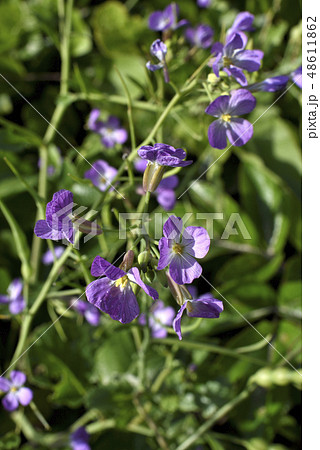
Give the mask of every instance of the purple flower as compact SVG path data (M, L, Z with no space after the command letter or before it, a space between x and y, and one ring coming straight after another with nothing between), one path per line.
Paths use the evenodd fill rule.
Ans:
M209 250L210 242L210 238L206 230L202 227L188 226L182 234L183 223L181 218L172 215L165 223L163 227L163 232L165 237L162 237L159 242L160 259L159 260L157 270L161 270L165 268L169 265L169 273L173 280L179 285L192 283L193 279L201 277L202 268L195 258L201 258L205 257Z
M208 130L208 137L210 145L215 148L224 149L227 145L227 137L232 145L237 146L241 146L247 143L251 138L253 134L253 127L251 123L244 119L235 116L249 113L256 107L256 99L250 92L244 89L232 90L230 96L226 95L221 96L216 99L209 105L205 111L208 114L218 118L219 119L211 123Z
M220 314L223 310L223 305L222 301L213 298L213 296L209 293L208 293L201 296L197 299L191 300L186 300L181 307L176 316L173 322L173 329L177 334L180 340L182 339L181 332L181 321L182 315L185 309L187 310L187 315L190 317L213 318L218 318Z
M25 309L26 305L25 301L22 294L23 286L23 282L19 279L14 279L9 286L7 290L8 295L0 295L0 303L4 303L9 305L9 310L11 314L19 314Z
M91 448L89 444L89 435L85 429L84 427L79 427L76 431L71 434L70 439L70 443L72 450L90 450Z
M54 248L54 251L55 257L54 259L54 256L51 250L50 249L46 251L43 255L42 260L43 264L48 265L49 265L53 264L54 260L56 258L57 259L59 259L62 255L65 249L63 246L58 246Z
M96 109L93 109L90 114L88 124L89 129L96 132L102 136L101 142L108 148L112 148L117 144L122 144L126 142L128 135L125 129L120 127L120 122L118 118L113 116L110 116L107 121L102 121L98 119L100 115L100 110Z
M227 31L227 36L229 37L234 33L239 33L249 31L253 31L254 29L252 26L252 24L255 16L248 12L240 12L236 17L231 28Z
M32 401L33 395L32 390L23 386L26 381L26 375L19 371L12 371L10 375L10 380L0 377L0 391L7 393L2 400L2 404L7 411L13 411L17 409L20 404L24 406L28 405Z
M84 177L91 180L94 185L102 192L106 191L110 186L112 179L117 175L117 169L116 169L103 160L98 160L93 163L91 168L85 172Z
M292 80L301 90L302 88L302 66L300 66L294 71L290 74Z
M247 86L247 89L253 92L258 91L271 92L275 92L279 90L281 90L285 88L289 78L288 76L282 75L283 76L278 76L267 78L261 82L256 83L249 86Z
M213 45L211 51L214 57L209 64L212 68L215 75L219 78L219 71L224 70L228 76L232 76L237 82L243 86L247 85L247 80L242 70L246 70L249 72L253 72L259 70L263 56L263 52L259 50L245 50L247 39L243 33L233 33L227 40L226 44L224 45L218 42Z
M158 299L158 294L156 290L144 283L141 279L138 268L133 267L127 272L114 266L98 255L94 260L91 267L91 274L96 277L101 277L90 283L86 289L86 295L89 302L97 307L102 311L110 315L113 320L117 320L124 324L133 321L139 314L139 306L131 286L132 283L141 287L148 295L154 299Z
M186 20L182 20L177 23L177 18L179 13L179 9L177 3L172 3L163 10L165 11L156 11L150 15L148 21L150 29L156 31L162 31L170 29L174 30L178 28L187 24L189 22Z
M152 64L149 60L146 64L147 69L153 72L154 71L161 69L163 69L164 76L165 82L169 83L169 75L165 59L167 52L167 47L160 39L156 39L151 45L150 49L150 53L158 59L159 63L156 64Z
M73 243L74 237L72 217L73 199L73 195L70 191L62 189L54 194L52 200L47 204L46 211L46 219L37 221L34 229L35 235L42 239L60 240L66 238L69 242Z
M165 306L163 302L160 300L153 304L150 310L149 321L149 325L151 329L151 333L153 338L166 338L167 334L166 326L171 326L175 315L175 310L170 306ZM141 314L139 318L139 322L141 325L145 325L147 319L145 314Z
M208 8L211 4L212 0L197 0L197 4L199 8Z
M208 25L202 24L201 24L194 28L190 28L192 27L186 29L185 34L186 39L194 46L200 47L205 49L211 46L213 41L214 30Z
M80 315L84 316L88 323L93 326L97 326L99 324L100 320L100 315L99 311L95 306L91 304L81 300L73 301L71 299L71 305L72 303L73 307Z

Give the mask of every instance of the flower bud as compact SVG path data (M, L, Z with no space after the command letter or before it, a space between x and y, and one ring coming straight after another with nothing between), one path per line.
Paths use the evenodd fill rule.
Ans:
M180 306L183 305L186 300L190 300L193 298L192 297L185 285L180 285L175 282L172 278L168 272L166 274L169 288L173 296L177 302Z
M124 256L123 260L119 267L123 270L127 272L132 267L134 259L134 252L131 250L129 250Z
M146 251L144 251L138 255L138 262L140 266L142 271L145 273L147 272L148 265L151 260L150 252Z
M154 192L158 186L162 179L165 170L165 166L163 166L153 163L149 162L144 172L143 179L143 188L145 192Z

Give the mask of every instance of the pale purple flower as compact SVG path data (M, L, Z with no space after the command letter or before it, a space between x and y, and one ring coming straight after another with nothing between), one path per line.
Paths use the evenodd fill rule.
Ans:
M211 5L212 1L213 0L197 0L197 4L199 8L207 8Z
M70 435L70 443L72 450L90 450L91 448L89 444L89 435L85 429L84 427L80 427Z
M143 282L140 276L138 268L133 267L127 272L114 266L98 255L94 260L91 267L91 274L96 277L101 277L87 285L86 295L89 302L104 312L110 315L113 320L117 320L124 324L132 321L140 314L139 306L134 293L130 284L136 284L142 288L152 299L158 299L158 295L157 291Z
M161 270L169 266L169 273L173 280L178 284L190 284L195 278L199 278L202 272L202 268L195 258L204 258L209 251L210 243L210 238L207 231L202 227L189 226L182 232L183 226L183 222L181 218L172 215L165 223L163 227L164 236L160 239L159 244L160 258L158 264L157 270Z
M293 82L301 89L302 89L302 66L300 66L294 71L290 74L290 76Z
M87 302L81 300L73 301L71 299L71 303L74 309L87 320L88 323L93 326L97 326L99 324L100 320L100 313L98 309L93 305Z
M54 194L52 200L47 204L46 211L46 219L37 221L34 229L35 235L42 239L60 240L66 238L69 242L73 243L74 239L74 235L72 217L73 199L73 195L70 191L62 189Z
M110 186L113 179L117 173L117 169L109 165L106 161L102 160L98 160L93 163L91 168L84 173L84 178L90 179L95 186L102 192L106 191Z
M201 24L194 28L191 27L186 29L185 34L186 39L194 46L205 49L211 46L213 42L214 31L209 25Z
M9 304L9 310L11 314L19 314L25 309L26 305L22 292L23 290L23 282L19 279L14 279L10 284L7 290L7 295L0 295L0 303Z
M161 69L163 69L164 78L167 83L170 81L169 78L168 68L167 67L165 58L167 53L167 47L160 39L156 39L151 45L150 49L150 53L157 58L159 62L156 64L152 64L149 60L146 64L147 69L153 72L154 71Z
M191 160L187 161L183 160L186 158L186 152L180 148L176 149L172 146L166 144L160 143L156 143L153 147L148 145L140 147L138 151L138 155L143 159L155 164L159 166L180 167L184 167L193 164Z
M210 52L215 56L209 63L215 75L219 78L219 71L224 70L228 76L232 76L240 85L245 86L248 84L243 70L250 72L258 71L261 65L261 60L264 54L261 50L245 50L247 39L243 33L233 33L227 40L225 45L219 42L214 43Z
M7 411L13 411L17 409L19 405L27 406L31 402L33 397L33 393L31 389L24 387L26 380L26 376L23 372L17 371L12 371L9 380L0 376L0 390L6 393L2 400L2 404Z
M256 98L247 90L241 89L231 91L230 96L224 95L217 98L209 105L205 111L208 114L219 119L210 124L208 131L208 137L210 145L215 148L224 149L227 145L227 137L233 146L241 146L247 143L252 138L253 132L253 127L250 122L237 116L251 112L256 107Z
M167 334L166 326L171 326L175 315L175 311L173 307L169 306L165 306L161 300L156 301L150 309L149 314L149 318L148 322L151 329L151 334L153 338L166 338ZM139 323L142 325L146 325L147 321L147 317L144 313L139 318Z
M214 318L218 318L220 314L223 310L223 305L222 301L213 298L213 296L209 293L208 293L201 296L197 299L190 300L186 300L181 307L176 316L173 322L173 329L177 334L180 340L182 339L181 330L181 323L182 315L185 309L186 309L188 317Z
M246 89L251 91L253 92L258 91L271 92L275 92L281 90L285 88L290 77L283 75L279 76L278 76L267 78L260 82L249 85Z
M174 30L178 28L187 24L189 22L186 20L182 20L177 23L177 19L179 14L179 8L176 3L172 3L162 11L156 11L152 13L149 17L148 23L151 30L158 31L162 31L170 29Z
M126 142L128 135L126 130L120 126L120 122L118 118L114 116L111 116L105 121L98 120L101 113L99 109L95 109L91 111L88 122L89 129L96 132L102 136L101 142L108 148L112 148L117 144L122 144Z
M55 259L59 259L62 255L65 249L66 248L62 246L58 246L54 248L54 256L53 254L51 250L52 249L47 250L43 255L42 260L43 264L48 265L49 265L53 264ZM54 257L55 254L55 258Z
M254 29L252 25L254 19L254 15L246 11L238 14L235 19L231 28L227 31L227 35L229 38L232 34L237 32L241 34L243 32L249 31L253 31Z

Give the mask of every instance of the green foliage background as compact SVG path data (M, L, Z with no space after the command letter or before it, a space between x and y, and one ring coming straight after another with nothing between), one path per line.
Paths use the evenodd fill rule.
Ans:
M294 85L254 126L254 138L245 146L227 151L177 203L173 213L182 216L187 212L223 212L225 218L214 223L215 239L203 264L205 277L228 301L220 320L185 319L186 331L180 343L174 333L164 340L147 340L143 329L136 324L122 325L104 317L99 328L93 328L70 310L38 341L18 363L18 367L26 372L35 395L34 403L52 429L46 430L30 407L11 415L1 409L0 431L3 436L0 448L53 448L54 444L68 449L69 430L83 423L91 435L90 442L93 449L182 449L186 448L267 450L300 449L300 421L301 377L274 349L278 350L296 368L301 367L301 162L300 137L301 91ZM91 162L101 157L117 168L122 164L122 153L130 151L129 144L122 149L104 149L98 136L86 128L89 111L94 107L119 117L128 130L127 95L117 71L122 75L130 93L137 145L143 141L174 94L172 86L163 86L160 73L148 74L144 64L150 58L149 47L158 34L147 29L147 18L151 12L167 5L166 1L76 1L72 12L71 59L67 93L60 90L61 13L64 2L53 0L3 0L0 5L0 199L5 205L0 218L0 292L4 293L14 277L33 278L32 243L37 204L39 150L46 153L57 172L47 179L47 200L59 189L70 189L74 194L76 203L91 207L101 194L82 178L88 166L71 145ZM268 76L289 73L300 65L301 45L301 7L287 0L261 1L214 1L210 10L200 10L194 0L179 1L181 18L187 18L192 24L209 23L215 30L215 39L231 25L237 12L247 10L256 15L255 30L248 45L264 50L263 68L250 79L255 82ZM179 195L221 155L221 151L211 148L206 137L211 119L203 111L210 102L202 84L211 70L206 69L194 90L176 105L157 133L156 140L186 149L195 163L180 174ZM32 343L66 309L58 291L69 288L82 294L86 283L84 277L95 255L103 253L110 262L125 249L112 232L92 241L81 247L83 271L76 257L67 261L34 320L28 342ZM180 87L209 54L201 49L186 63L187 50L178 31L170 46L172 57L169 66L171 79ZM4 307L1 312L0 361L1 372L7 368L15 348L19 330L19 320L7 317ZM221 235L231 214L239 212L252 238L245 241L240 233L222 241ZM248 119L253 123L280 94L256 93L257 107ZM34 302L50 270L40 265L39 277L30 284L29 302ZM107 203L101 214L102 225L117 229L116 220ZM140 202L134 186L124 182L123 186L133 206ZM45 123L58 108L62 112L57 123L58 134ZM120 212L131 208L115 196L111 206ZM176 306L167 290L159 288L160 296L168 305ZM197 281L200 294L211 289L202 281ZM153 197L152 210L161 211ZM271 341L274 348L267 345L262 336ZM247 322L253 323L260 336Z

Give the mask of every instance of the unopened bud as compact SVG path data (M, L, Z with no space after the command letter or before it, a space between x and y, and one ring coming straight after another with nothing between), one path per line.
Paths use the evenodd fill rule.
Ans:
M147 272L148 265L151 259L150 252L146 251L144 251L138 255L138 262L140 266L142 271L145 273Z
M119 267L123 270L127 272L132 267L134 259L134 252L131 250L129 250L124 256L123 260Z
M149 162L144 172L143 179L143 188L145 192L154 192L158 186L162 179L165 170L165 166L161 166L157 164Z
M173 296L177 302L180 306L183 305L186 300L190 300L193 298L192 297L188 290L184 285L180 285L175 282L172 278L168 272L166 274L168 282L168 285Z

